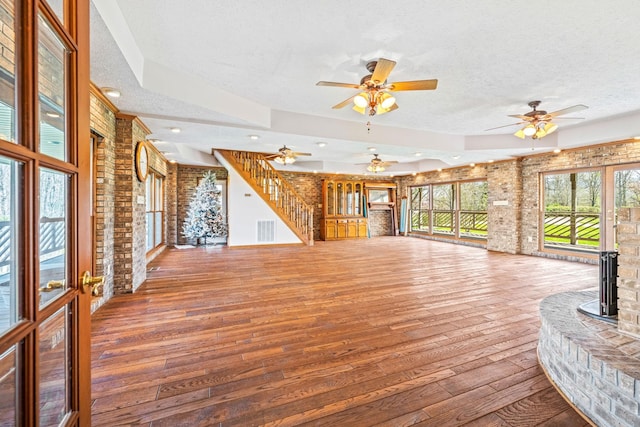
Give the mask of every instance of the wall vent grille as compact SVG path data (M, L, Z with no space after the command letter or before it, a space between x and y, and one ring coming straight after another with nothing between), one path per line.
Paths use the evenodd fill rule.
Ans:
M275 242L275 227L276 225L274 220L258 220L257 223L257 242L261 243L262 242Z

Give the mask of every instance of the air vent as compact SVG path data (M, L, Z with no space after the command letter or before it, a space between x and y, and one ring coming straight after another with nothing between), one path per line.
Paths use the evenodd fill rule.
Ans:
M275 242L275 220L261 220L257 222L257 242Z

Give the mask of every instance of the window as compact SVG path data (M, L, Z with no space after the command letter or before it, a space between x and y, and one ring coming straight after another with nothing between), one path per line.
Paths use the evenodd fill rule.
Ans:
M433 185L433 208L432 212L433 216L433 233L438 234L455 235L456 226L455 203L455 184L452 183L446 184Z
M475 238L487 238L487 232L488 216L487 212L488 190L488 185L487 181L475 181L473 182L464 182L459 184L460 204L459 220L460 226L460 236Z
M488 219L487 209L488 203L488 181L477 181L450 183L410 187L410 231L421 232L465 238L486 239Z
M163 243L164 203L163 178L152 171L147 175L146 184L146 248L147 252L155 248Z
M411 187L410 192L411 201L410 210L410 223L411 231L419 231L430 232L430 186L427 186Z
M544 175L544 214L543 223L545 248L578 250L590 252L597 251L600 245L601 188L601 171L585 171L579 172Z

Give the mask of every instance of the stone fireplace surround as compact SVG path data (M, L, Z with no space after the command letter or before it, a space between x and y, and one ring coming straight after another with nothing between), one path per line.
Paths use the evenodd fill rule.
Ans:
M640 208L627 208L619 210L618 237L618 323L614 324L590 317L577 311L579 305L598 298L597 291L571 292L553 295L542 301L540 306L541 324L538 349L539 361L551 381L570 403L596 426L640 426Z

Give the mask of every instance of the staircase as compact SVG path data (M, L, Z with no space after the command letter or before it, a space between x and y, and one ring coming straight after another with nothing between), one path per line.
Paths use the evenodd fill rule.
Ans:
M214 150L220 154L271 207L274 211L306 245L313 246L313 209L300 196L282 177L260 153L224 150Z

